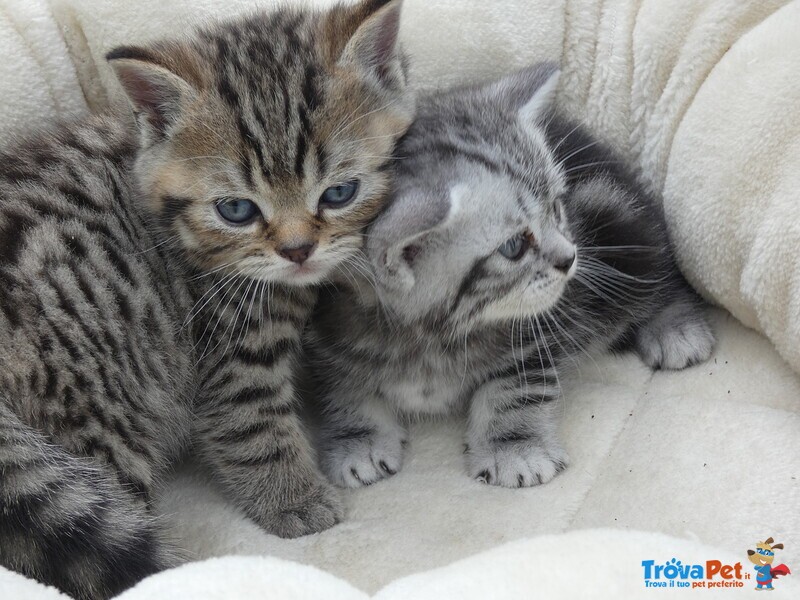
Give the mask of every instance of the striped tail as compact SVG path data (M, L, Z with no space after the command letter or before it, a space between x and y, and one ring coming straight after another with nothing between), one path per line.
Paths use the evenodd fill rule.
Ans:
M44 437L27 426L0 401L0 565L55 587L79 600L99 600L114 596L143 578L168 566L172 561L158 538L156 524L142 500L122 488L111 471L90 459L73 457L60 447L48 443Z

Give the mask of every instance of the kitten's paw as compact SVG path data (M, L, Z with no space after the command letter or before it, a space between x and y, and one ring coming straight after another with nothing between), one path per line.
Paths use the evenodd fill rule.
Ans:
M278 511L269 515L261 520L261 525L271 533L283 538L295 538L319 532L328 529L342 520L343 511L338 492L331 485L324 481L316 481L309 486L299 497L289 502Z
M405 432L399 429L395 431L381 431L361 432L350 437L334 436L325 443L322 455L322 469L334 484L344 487L355 488L369 485L396 474L402 466L406 437Z
M639 331L636 342L636 348L645 363L653 369L679 370L707 360L711 355L714 344L714 335L705 317L699 309L680 304L668 308ZM676 309L684 306L685 312Z
M530 442L505 442L493 444L482 448L470 448L467 452L468 470L471 477L488 484L511 488L529 487L549 482L568 465L569 459L565 451L556 443L541 445Z

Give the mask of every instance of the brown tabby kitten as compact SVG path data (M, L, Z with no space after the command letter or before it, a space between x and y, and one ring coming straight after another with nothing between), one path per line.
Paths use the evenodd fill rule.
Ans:
M189 438L234 502L269 532L294 537L330 527L340 516L339 502L319 472L297 413L293 374L303 328L316 297L314 287L362 246L362 229L381 208L387 183L385 168L395 143L413 119L414 104L397 44L400 1L365 0L325 12L285 9L208 27L182 40L117 49L108 56L136 110L137 128L128 127L124 118L95 117L31 137L0 154L0 563L84 599L107 598L172 562L151 509L152 493Z

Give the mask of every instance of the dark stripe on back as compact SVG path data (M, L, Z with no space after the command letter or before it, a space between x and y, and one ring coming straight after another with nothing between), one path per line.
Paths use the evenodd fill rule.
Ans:
M20 214L14 214L10 210L4 212L3 216L7 220L4 224L0 226L0 263L15 264L17 260L19 253L24 244L26 236L28 230L34 227L35 223L30 217Z

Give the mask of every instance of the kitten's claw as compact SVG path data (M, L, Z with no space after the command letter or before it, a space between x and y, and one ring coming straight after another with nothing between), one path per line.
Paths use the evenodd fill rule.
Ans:
M712 353L714 342L714 335L702 311L693 303L679 302L669 306L650 322L645 324L638 333L636 347L644 362L653 369L679 370L707 360Z
M319 532L328 529L342 520L343 511L338 494L335 489L326 482L320 481L311 485L301 497L290 503L279 511L259 519L260 523L267 531L283 538L294 538Z
M402 466L404 451L406 440L403 431L375 431L356 437L344 438L333 436L324 445L322 456L322 469L334 484L344 487L355 488L369 485L396 474Z
M482 483L511 488L529 487L549 482L568 465L567 453L557 444L548 444L546 448L531 442L519 442L507 443L503 442L481 447L477 445L467 453L469 475Z

